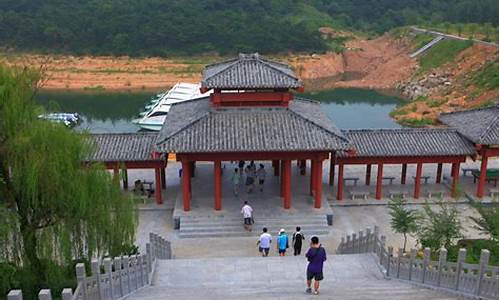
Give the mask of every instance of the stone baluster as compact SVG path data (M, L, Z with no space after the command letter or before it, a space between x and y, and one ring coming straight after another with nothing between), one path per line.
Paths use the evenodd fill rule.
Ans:
M429 267L430 261L430 247L429 249L428 247L424 249L424 254L422 272L422 277L421 282L424 283L425 283L426 275L427 272Z
M364 235L362 230L359 230L358 236L358 240L357 247L356 249L357 253L362 253L362 251L364 247Z
M380 238L379 255L379 260L380 265L383 265L383 260L384 256L383 253L385 249L386 242L386 238L383 234Z
M391 257L392 259L393 253L394 251L392 246L389 246L388 249L387 259L386 266L386 276L389 277L390 277Z
M96 282L96 287L97 291L96 294L97 300L101 300L103 299L102 292L101 278L99 262L96 260L92 260L91 263L91 267L92 275Z
M411 249L410 252L410 256L409 265L408 270L409 268L409 281L413 280L412 279L413 267L415 262L416 254L416 249Z
M116 257L113 259L113 263L118 284L118 286L115 293L117 298L121 298L125 295L124 290L124 288L122 280L123 275L122 266L122 258L120 257Z
M350 254L351 252L350 253L350 248L349 248L351 244L351 237L352 236L348 235L346 237L346 242L345 247L344 254Z
M21 290L10 290L7 296L7 300L21 300L23 299L22 292Z
M459 290L460 281L463 271L463 264L465 261L467 250L463 248L460 248L458 255L457 262L456 274L455 281L455 290Z
M108 296L110 299L114 299L115 298L114 293L113 275L112 268L112 263L111 258L107 257L109 258L104 258L103 262L105 274L104 276L108 279L109 283Z
M124 270L123 269L124 275L124 279L123 277L126 287L126 289L124 289L125 293L123 294L125 295L129 294L132 290L131 291L130 276L130 271L129 256L123 256L122 259L123 266Z
M356 253L357 246L356 248L357 241L357 237L356 233L352 233L351 239L352 243L351 248L351 252L349 253Z
M483 249L481 252L480 256L479 269L478 273L477 284L475 292L476 296L481 294L482 282L484 278L486 271L486 269L489 263L490 254L489 250Z
M373 237L371 233L371 228L366 228L366 236L365 241L366 239L366 244L364 250L365 253L373 252L374 251L373 248L374 241Z
M72 300L73 295L72 293L72 289L70 288L64 288L62 291L61 296L62 300Z
M52 300L51 292L50 289L43 289L39 291L38 295L38 299L41 300Z
M338 247L338 250L339 254L343 254L344 252L344 247L345 239L342 235L341 240L341 241Z
M400 277L400 273L401 259L403 258L404 252L403 254L403 250L402 248L398 248L398 254L397 263L397 267L396 278L399 278Z
M87 286L87 280L86 276L85 265L82 263L77 263L75 268L77 283L79 285L81 285L81 291L83 299L88 299L87 293L88 295Z
M441 247L439 255L438 268L438 272L437 285L438 287L441 286L441 280L442 276L443 268L447 261L447 249Z

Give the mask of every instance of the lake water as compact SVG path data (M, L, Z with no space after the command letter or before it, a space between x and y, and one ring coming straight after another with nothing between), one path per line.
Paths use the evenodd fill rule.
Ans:
M76 129L81 130L86 129L94 133L104 133L137 132L140 128L131 122L149 101L150 97L155 93L93 93L43 92L37 96L37 101L50 111L71 112L78 112L85 119ZM390 118L389 113L401 100L396 97L384 95L372 90L350 89L337 89L311 93L306 93L299 96L320 101L326 114L332 119L339 128L393 128L401 127Z

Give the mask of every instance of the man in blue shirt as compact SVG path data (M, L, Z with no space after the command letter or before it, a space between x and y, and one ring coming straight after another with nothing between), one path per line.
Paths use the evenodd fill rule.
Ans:
M314 278L314 294L317 295L319 294L319 283L323 278L323 264L326 259L326 252L319 242L318 237L314 236L311 239L311 243L310 248L305 255L309 263L307 269L307 283L306 293L312 293L311 286L312 279Z
M279 235L277 239L277 245L279 256L285 256L286 250L288 247L288 237L286 234L284 229L282 229L279 231Z

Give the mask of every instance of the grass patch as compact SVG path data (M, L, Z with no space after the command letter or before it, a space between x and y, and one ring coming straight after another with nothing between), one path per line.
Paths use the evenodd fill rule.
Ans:
M393 110L388 114L393 118L397 116L404 115L408 114L408 110L407 110L403 108L397 108Z
M87 86L83 88L83 90L88 91L105 91L105 89L102 85L99 85L95 86Z
M473 85L480 89L485 90L491 90L495 89L499 87L499 65L498 61L493 61L486 64L480 69L474 72L471 77L469 81L467 82L468 86Z
M427 100L426 103L429 108L434 108L439 107L446 103L447 101L446 99L436 100L429 99L431 100Z
M435 68L441 66L446 63L453 61L457 54L471 46L472 46L473 42L472 41L450 40L444 40L434 46L425 53L419 60L420 69L419 72L422 73Z
M412 41L413 47L414 45L413 51L415 51L421 48L430 42L434 39L434 36L430 34L416 34Z
M420 127L430 125L434 125L435 123L435 121L433 119L429 118L413 119L407 118L403 118L398 120L401 124L411 127Z

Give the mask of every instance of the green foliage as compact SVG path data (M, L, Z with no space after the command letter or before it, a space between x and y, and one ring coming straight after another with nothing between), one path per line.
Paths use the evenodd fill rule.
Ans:
M470 80L468 81L468 85L474 85L478 88L482 90L490 90L497 89L499 85L499 66L498 61L492 61L487 63L482 67L478 70L474 72L471 76Z
M0 4L0 43L3 47L31 51L102 55L164 56L176 54L189 55L200 53L232 54L240 52L285 53L291 51L322 51L329 48L337 51L342 48L321 38L318 28L324 26L379 34L400 26L420 24L441 24L446 22L452 31L455 23L477 23L475 27L469 26L470 30L484 27L486 23L495 26L498 22L498 0L457 0L452 3L442 0L435 1L421 0L404 1L396 0L309 0L238 0L232 1L210 0L201 1L193 0L144 0L140 1L128 0L89 1L57 0L36 1L28 0L3 0ZM495 31L488 29L490 39Z
M428 106L428 107L432 108L439 107L446 103L448 101L445 99L437 100L429 99L431 100L427 100L426 102Z
M434 36L430 34L416 34L412 40L413 50L415 51L421 48L430 42L434 39Z
M417 228L417 223L418 215L415 210L405 208L406 203L403 199L397 198L390 201L389 206L389 213L391 217L391 227L394 232L398 233L403 234L404 238L403 251L405 252L407 241L407 235L416 232Z
M134 239L136 220L136 214L133 199L122 194L118 186L113 184L110 174L100 165L83 166L82 161L92 151L87 135L74 132L61 125L45 121L36 117L38 109L33 102L34 92L39 76L29 69L10 69L0 65L0 174L4 182L0 187L0 261L10 263L16 266L19 273L22 266L22 285L37 289L41 287L53 286L57 283L67 283L64 278L71 278L61 270L75 259L83 259L121 254L124 250L124 245L131 245Z
M445 32L449 34L456 35L461 37L478 39L490 42L498 42L498 27L494 24L486 23L482 24L472 23L458 23L454 24L445 22L446 23L439 23L435 24L427 23L418 26L428 29L436 31Z
M474 206L480 215L480 217L469 216L475 222L474 228L479 231L483 234L488 235L490 239L498 243L499 223L499 207L496 205L488 207L479 205Z
M449 249L454 241L462 237L461 229L462 230L458 212L455 206L442 202L438 203L438 210L434 211L429 204L426 204L423 211L418 219L418 228L417 233L418 240L423 247L430 247L432 251L436 251L443 247Z
M423 118L425 117L417 119L411 118L402 118L398 120L400 123L410 127L421 127L423 126L434 125L436 121L430 118Z
M419 60L420 67L419 72L423 73L431 69L439 67L446 63L453 61L457 54L474 44L470 41L453 40L449 39L440 42L427 51Z

